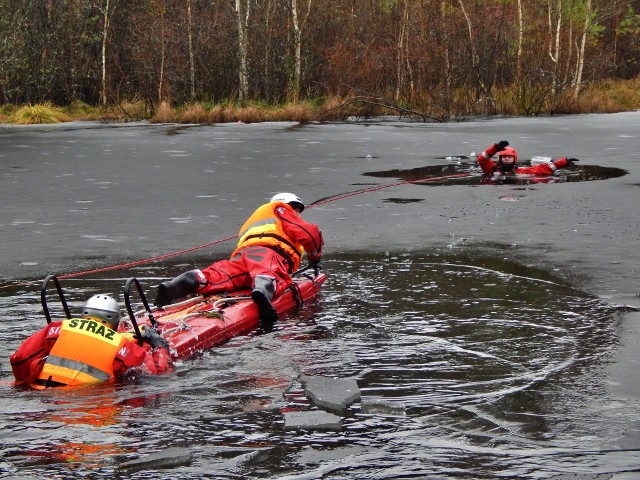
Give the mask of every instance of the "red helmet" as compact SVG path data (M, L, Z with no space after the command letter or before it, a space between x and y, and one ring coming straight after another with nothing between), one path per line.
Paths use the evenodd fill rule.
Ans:
M501 162L503 156L513 156L514 158L514 164L518 164L518 157L517 152L514 148L510 147L506 147L506 148L498 153L498 162Z

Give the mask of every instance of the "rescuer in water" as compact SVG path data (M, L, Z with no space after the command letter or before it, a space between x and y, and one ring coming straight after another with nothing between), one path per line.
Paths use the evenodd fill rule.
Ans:
M82 317L53 322L26 339L10 359L17 385L31 386L36 389L43 389L53 387L74 387L118 380L122 378L129 370L137 368L154 374L168 372L172 367L167 341L152 327L145 327L141 337L143 345L138 344L132 334L117 332L120 319L120 309L117 301L108 295L94 295L84 304Z
M509 146L509 141L503 140L489 147L478 156L478 162L485 175L492 175L496 174L503 175L542 175L551 176L558 170L574 164L579 159L563 157L557 160L530 166L519 166L517 150ZM491 158L497 153L497 162Z

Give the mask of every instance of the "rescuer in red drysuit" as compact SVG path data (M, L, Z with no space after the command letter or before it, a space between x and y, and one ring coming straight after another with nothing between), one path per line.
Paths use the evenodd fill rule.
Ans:
M270 202L259 207L242 226L239 233L237 247L228 260L217 261L206 268L191 270L159 285L155 304L160 307L167 305L192 293L205 295L251 288L251 297L258 307L260 319L263 325L270 326L277 320L277 313L271 302L274 297L279 295L292 284L291 274L299 268L302 257L305 252L310 266L317 270L322 268L321 258L323 243L322 234L317 225L306 222L301 216L304 206L300 198L291 193L279 193L271 198Z
M518 166L517 152L514 148L510 147L507 141L503 140L489 147L478 156L478 162L485 175L492 175L496 173L503 175L553 175L558 170L570 166L579 159L563 157L557 160L546 163L530 166ZM498 152L498 157L497 162L491 158Z
M35 389L44 389L52 387L75 387L119 380L130 370L136 368L155 374L169 372L172 367L167 341L151 327L146 327L141 337L146 345L140 346L130 334L117 332L120 316L118 302L108 295L94 295L85 304L82 317L53 322L26 339L10 359L16 385L29 386Z

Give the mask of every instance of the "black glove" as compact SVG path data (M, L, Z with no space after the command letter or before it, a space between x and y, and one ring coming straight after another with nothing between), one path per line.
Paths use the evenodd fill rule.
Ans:
M145 326L144 331L141 335L142 341L149 344L152 348L156 348L160 347L164 348L168 350L169 346L167 340L160 335L155 328L149 326Z
M313 260L309 259L309 263L316 273L317 275L321 269L322 271L323 266L321 258L320 258Z
M501 140L500 142L494 144L494 147L497 153L498 152L503 151L509 144L509 142L505 140Z
M573 165L574 163L579 161L579 159L575 158L567 158L567 166Z

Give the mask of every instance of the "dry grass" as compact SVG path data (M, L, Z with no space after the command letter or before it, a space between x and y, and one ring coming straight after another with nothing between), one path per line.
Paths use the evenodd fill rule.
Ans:
M253 106L247 106L243 107L236 108L231 112L230 112L229 116L233 121L245 123L256 123L265 121L265 116L263 110Z
M215 105L208 113L208 123L212 124L219 123L223 123L227 122L225 114L225 108L221 105Z
M106 106L93 107L77 100L63 110L48 103L18 107L9 104L0 106L0 122L21 124L36 123L55 123L77 120L109 121L124 122L147 119L154 123L186 123L211 124L235 122L250 123L270 121L293 121L303 123L315 121L341 121L353 116L362 118L386 114L394 115L399 113L361 100L357 97L329 96L321 101L290 103L282 105L271 105L257 102L237 103L230 101L211 106L206 104L194 103L174 108L167 102L160 103L155 111L151 111L149 103L137 100ZM495 91L491 104L470 103L471 99L461 93L450 105L438 105L428 96L414 99L415 107L428 115L446 120L460 120L475 114L485 114L490 111L500 115L532 115L554 113L609 113L640 110L640 78L628 80L612 80L587 85L576 101L569 90L558 98L552 98L547 89L530 87L526 90L513 87Z
M281 107L275 108L267 111L265 116L267 121L295 121L301 123L307 123L316 119L317 117L317 112L313 110L309 104L301 103L290 103Z
M20 125L35 124L54 124L72 121L73 119L59 108L48 102L42 104L28 105L18 109L7 117L7 122Z
M0 116L4 117L5 119L7 118L14 113L18 108L15 106L11 104L5 104L1 106L0 107Z
M209 123L209 114L203 106L199 104L191 104L186 107L182 112L180 116L180 123L184 123L205 124Z
M114 109L119 120L126 121L148 119L150 115L149 105L145 102L141 100L135 100L131 101L127 101L119 103L117 108Z
M173 109L168 102L165 101L160 103L155 113L150 120L153 123L174 123L176 118L176 113Z
M253 104L246 105L231 103L216 105L208 110L204 105L196 103L188 105L183 109L173 109L167 103L162 102L150 121L160 123L194 123L205 124L228 123L256 123L268 121L294 121L306 123L317 118L317 112L308 104L298 103L275 107L269 105Z
M105 106L99 106L95 107L80 101L75 101L65 108L65 111L75 120L113 122L123 123L148 119L150 116L149 110L146 103L140 100L134 100L117 103Z
M604 81L597 84L588 85L580 95L577 100L572 99L568 99L565 105L570 113L614 113L624 111L631 111L640 109L640 78L624 81Z

